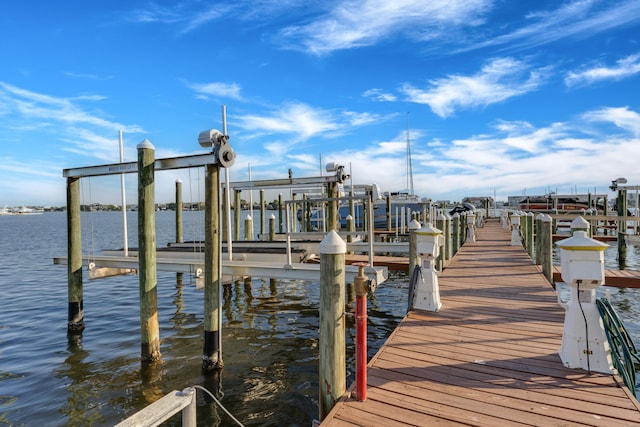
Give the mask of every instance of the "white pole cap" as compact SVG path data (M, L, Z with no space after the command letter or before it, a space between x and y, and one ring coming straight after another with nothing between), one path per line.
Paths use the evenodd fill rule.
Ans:
M346 254L346 244L342 238L337 234L335 230L331 230L321 242L319 250L320 254Z

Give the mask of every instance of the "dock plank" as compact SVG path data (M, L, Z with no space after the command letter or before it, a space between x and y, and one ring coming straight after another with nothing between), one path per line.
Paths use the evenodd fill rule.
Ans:
M475 426L530 425L588 425L595 426L640 425L640 406L617 376L564 367L558 354L562 339L564 311L557 303L555 292L521 247L510 245L510 234L493 221L478 231L478 242L465 244L439 277L442 305L440 312L410 311L370 362L368 370L368 399L364 402L356 401L347 393L324 420L321 426L426 425L471 425Z

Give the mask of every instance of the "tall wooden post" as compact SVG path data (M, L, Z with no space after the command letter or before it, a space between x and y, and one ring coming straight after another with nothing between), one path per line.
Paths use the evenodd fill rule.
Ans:
M452 247L451 240L451 226L452 220L451 222L451 217L448 213L444 213L444 218L445 216L443 232L444 240L444 259L448 260L452 257L451 245Z
M457 212L452 215L452 254L453 257L458 251L460 246L460 216Z
M139 274L140 312L141 338L141 361L147 363L156 361L160 359L159 323L158 318L157 295L156 246L155 221L155 214L154 155L155 149L151 142L145 139L137 146L138 154L138 220Z
M345 262L346 244L334 230L330 230L320 245L320 326L319 349L320 419L322 420L331 410L337 401L344 393L346 389L346 357L344 308L345 310Z
M386 201L386 213L387 231L391 231L392 229L392 222L391 201L391 196L387 194Z
M273 242L274 240L275 242L276 232L276 224L275 226L276 219L274 214L273 213L270 215L269 222L269 240Z
M219 195L220 181L219 165L209 163L206 167L205 188L205 222L204 297L204 346L202 358L202 368L206 371L218 370L223 367L220 331L221 327L220 322L220 262L221 258L220 249L220 230L221 224L219 216L220 194Z
M439 253L438 257L436 261L436 268L440 271L444 270L445 262L445 256L446 240L446 236L444 239L444 245L440 247ZM439 214L436 218L436 228L444 231L445 227L445 214Z
M283 218L283 201L282 203L283 198L282 193L279 193L278 200L278 231L279 233L283 233L283 225L284 227Z
M527 221L527 250L529 255L533 260L534 256L534 237L535 233L534 214L531 212L529 212L526 217Z
M329 200L328 204L327 215L327 231L335 230L339 230L338 223L338 186L336 182L332 182L327 184L328 198L333 200Z
M416 220L412 220L408 225L409 233L409 268L408 272L410 276L416 266L421 265L421 260L418 255L417 250L417 238L416 231L421 228L421 224Z
M176 192L175 196L176 204L175 210L176 230L176 243L183 243L183 212L182 189L182 182L179 178L175 183L176 187L175 188Z
M245 219L244 226L244 237L245 241L250 241L254 240L253 221L253 219L251 215L247 215Z
M542 265L542 251L541 247L542 243L541 241L542 237L542 219L544 216L544 214L540 213L535 217L535 236L534 240L535 240L534 244L535 248L535 265Z
M260 190L260 234L264 234L265 233L266 209L266 205L264 195L264 190Z
M238 242L241 238L240 228L241 222L241 190L235 190L234 193L234 239Z
M552 219L549 215L543 214L540 219L540 245L539 249L541 253L542 271L549 283L553 285L553 258L552 223Z
M68 275L68 321L67 328L69 333L80 333L84 328L83 291L82 260L81 215L80 212L80 178L75 177L67 179L67 224L68 246L68 263L67 267Z
M626 267L626 241L627 223L624 219L627 215L627 189L618 189L617 208L618 222L617 220L618 227L617 242L619 267L622 269Z

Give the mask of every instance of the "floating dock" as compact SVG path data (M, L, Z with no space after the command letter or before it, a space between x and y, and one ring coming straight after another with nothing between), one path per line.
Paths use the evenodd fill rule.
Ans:
M439 312L411 311L369 363L367 401L360 402L348 396L343 397L323 421L321 426L379 426L469 425L480 426L525 425L545 426L560 425L584 425L603 426L640 425L640 405L618 376L565 368L558 353L562 340L564 310L558 305L555 292L521 246L510 246L511 233L492 220L477 230L477 242L465 244L439 276L440 293L443 306Z

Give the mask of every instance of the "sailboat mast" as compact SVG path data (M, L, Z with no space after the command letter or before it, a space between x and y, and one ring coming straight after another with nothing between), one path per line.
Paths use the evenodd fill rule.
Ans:
M412 171L411 148L410 144L409 127L409 112L407 112L406 136L407 156L407 187L411 196L415 195L414 194L414 187Z

